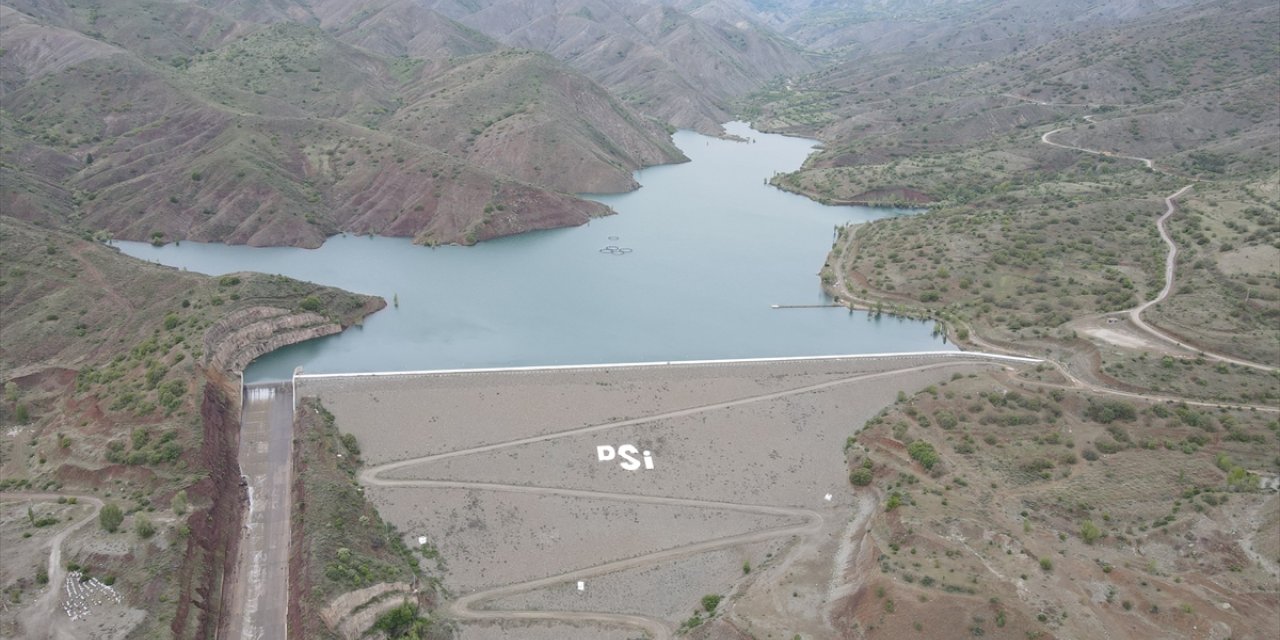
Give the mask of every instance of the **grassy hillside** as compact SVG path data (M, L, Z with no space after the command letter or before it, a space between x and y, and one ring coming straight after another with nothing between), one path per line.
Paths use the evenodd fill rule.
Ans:
M978 329L979 334L1035 350L1077 351L1078 319L1125 309L1154 297L1163 285L1164 248L1153 222L1165 209L1163 198L1188 183L1196 183L1171 226L1181 252L1173 298L1149 312L1149 318L1198 346L1264 362L1280 362L1280 345L1273 327L1280 314L1280 274L1274 265L1280 243L1277 152L1280 117L1266 105L1280 84L1280 71L1265 53L1280 22L1280 12L1269 3L1241 0L1155 11L1114 27L1083 31L1015 54L957 68L935 68L926 54L916 59L905 53L859 60L773 88L745 107L762 124L783 130L814 132L829 143L799 171L774 178L777 185L824 200L933 205L928 215L877 222L846 233L828 261L828 281L847 280L845 294L914 309ZM1220 383L1154 382L1140 354L1103 349L1105 373L1129 384L1244 401L1276 397L1275 381L1240 382L1229 366ZM1045 134L1055 143L1103 151L1098 155L1046 145ZM1152 157L1157 172L1125 156Z
M1274 446L1280 426L1273 416L1093 397L1037 382L1033 371L1030 380L991 375L956 379L900 400L866 425L847 445L854 492L879 504L867 530L865 561L855 568L856 592L838 609L837 620L862 626L863 637L954 636L1035 637L1198 637L1207 626L1237 637L1265 637L1280 619L1275 593L1277 495L1259 490L1250 470L1272 475L1280 470Z
M0 312L6 320L0 328L0 368L6 373L0 420L10 435L0 446L0 490L92 493L122 508L131 522L149 519L156 531L134 538L123 534L101 541L91 534L80 547L95 550L70 558L104 576L113 576L128 605L146 611L132 637L192 636L205 622L199 608L215 614L217 593L200 593L216 584L223 535L239 536L234 524L235 474L221 487L228 437L233 461L237 418L225 415L236 390L224 373L207 366L206 332L217 322L242 309L266 306L281 309L313 325L354 323L382 302L276 276L244 274L212 278L141 263L105 246L62 232L41 228L7 217L0 217ZM21 583L26 575L6 575L5 589ZM175 508L171 502L181 490L186 504ZM230 519L226 532L210 522Z
M7 94L0 121L7 135L0 151L0 167L8 177L0 194L8 214L31 220L55 220L89 230L107 230L123 238L316 246L335 231L411 236L422 242L471 242L527 230L582 223L608 210L570 195L581 191L620 191L635 187L630 172L643 166L682 159L662 125L634 113L595 84L547 59L493 49L474 33L445 19L421 22L419 28L450 27L477 46L422 48L423 58L388 55L385 45L369 51L340 38L358 33L291 10L279 15L242 14L235 7L177 8L170 3L136 2L71 7L57 2L6 7L0 77ZM523 116L474 146L469 138L518 112Z
M720 124L730 118L729 101L755 89L770 78L813 70L814 60L793 43L754 22L751 15L720 2L635 2L616 0L576 0L557 4L553 10L539 0L483 0L475 3L433 0L430 4L444 14L512 46L544 51L602 84L631 107L675 126L711 133L720 131Z

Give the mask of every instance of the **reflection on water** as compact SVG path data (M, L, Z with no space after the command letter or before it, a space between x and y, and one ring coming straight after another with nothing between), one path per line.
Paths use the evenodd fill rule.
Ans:
M817 275L838 225L908 212L860 207L828 207L765 185L772 173L798 168L815 142L760 133L734 122L726 128L755 142L734 142L678 131L674 140L693 162L645 169L636 175L643 188L628 194L594 197L619 213L576 228L536 232L465 247L420 247L405 239L338 236L316 250L215 245L189 242L157 248L144 243L117 243L127 254L212 275L242 270L275 273L400 301L343 334L281 349L256 361L246 373L247 380L286 379L297 365L312 373L870 353L952 348L931 334L932 324L828 308L774 309L770 306L826 303Z

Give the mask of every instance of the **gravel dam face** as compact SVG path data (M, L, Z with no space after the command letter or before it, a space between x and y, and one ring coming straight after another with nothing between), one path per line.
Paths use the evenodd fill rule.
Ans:
M837 359L705 363L297 379L298 395L317 398L359 442L365 466L359 480L383 517L397 526L410 548L433 544L447 566L445 585L455 598L446 605L468 640L502 637L627 638L641 630L656 638L670 638L706 594L733 595L735 620L760 630L801 631L808 637L833 637L824 610L846 577L848 529L874 500L849 489L845 439L897 395L982 369L1003 366L978 354L946 354ZM774 599L774 591L796 595Z

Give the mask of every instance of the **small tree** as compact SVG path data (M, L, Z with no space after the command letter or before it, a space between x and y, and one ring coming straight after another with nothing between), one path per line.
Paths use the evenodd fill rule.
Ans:
M866 486L870 484L873 478L871 470L864 467L859 467L850 473L850 482L856 486Z
M124 517L123 513L119 506L112 504L107 504L101 510L99 516L100 523L103 529L110 533L116 532L119 528L123 521Z

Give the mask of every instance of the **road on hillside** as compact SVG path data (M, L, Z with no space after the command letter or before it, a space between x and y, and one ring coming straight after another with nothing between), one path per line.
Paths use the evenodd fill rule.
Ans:
M289 382L251 385L245 387L242 406L239 464L247 485L249 503L239 548L235 591L227 611L229 622L226 640L282 640L286 638L287 626L292 466L292 390Z
M1140 330L1158 339L1185 349L1196 351L1211 359L1267 371L1275 371L1276 367L1270 364L1254 362L1186 345L1170 334L1151 325L1141 318L1142 311L1168 298L1175 285L1175 272L1178 249L1168 231L1167 223L1170 217L1177 211L1176 200L1194 186L1189 184L1166 197L1166 211L1156 222L1157 229L1162 240L1168 248L1165 267L1165 284L1157 297L1128 310L1127 315L1131 323ZM1150 170L1169 175L1176 175L1157 166L1151 158L1126 155L1054 142L1049 138L1067 128L1063 127L1044 133L1040 138L1042 143L1056 147L1085 153L1141 162ZM1092 115L1082 118L1088 123L1097 124Z

